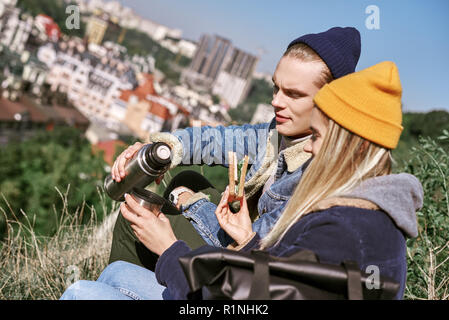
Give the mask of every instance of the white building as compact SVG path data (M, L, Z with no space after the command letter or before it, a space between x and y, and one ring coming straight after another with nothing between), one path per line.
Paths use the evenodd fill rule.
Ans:
M181 82L184 83L197 90L209 91L221 97L229 107L234 108L243 101L246 97L250 87L254 70L259 58L233 46L230 40L217 35L210 35L206 34L201 36L197 49L188 68L183 71L181 75Z
M180 40L176 39L166 38L159 42L163 47L169 50L174 54L178 54L178 53L187 57L191 59L194 55L197 48L197 44L191 41L183 39Z
M235 108L246 96L252 82L245 79L241 78L235 75L230 74L225 71L221 71L218 76L217 80L216 80L212 89L213 94L215 94L223 98L226 102L231 108Z
M195 42L184 39L181 39L178 43L179 52L183 55L189 58L193 58L194 55L197 48L197 44Z
M250 124L265 123L271 121L275 115L273 106L272 106L268 104L258 104L255 112L251 120Z
M156 41L160 41L167 37L175 38L177 39L181 38L182 34L182 30L178 29L172 29L163 25L157 23L147 19L142 18L138 27L139 30L147 34Z
M119 25L131 29L136 29L147 34L156 41L160 41L167 37L170 37L180 39L182 35L182 30L168 27L144 18L133 12L133 10L128 7L122 6L119 1L89 0L75 0L80 7L80 11L86 13L98 11L106 12L112 17L117 20Z
M50 71L47 77L47 83L49 83L53 91L59 91L67 93L68 98L78 110L92 121L99 122L107 126L114 118L110 111L110 107L113 103L120 95L121 90L131 89L138 84L132 68L116 58L108 50L106 56L98 56L99 50L93 52L86 49L83 44L78 41L71 40L67 43L62 41L58 47L54 47L56 58L51 64L51 59L46 60L50 65ZM44 53L38 53L38 57L46 56L51 57L50 48L47 46L42 48L38 51L44 50Z
M16 52L20 54L25 50L25 45L29 37L33 27L34 21L33 17L25 14L21 14L20 9L14 7L16 1L1 0L0 5L0 44L8 47L10 51Z

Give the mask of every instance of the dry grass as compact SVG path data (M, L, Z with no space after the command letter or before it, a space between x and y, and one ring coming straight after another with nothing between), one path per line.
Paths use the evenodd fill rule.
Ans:
M108 215L103 193L99 192L102 201L105 219L100 225L96 219L97 215L94 208L83 203L76 212L71 213L66 209L68 189L64 194L58 191L64 204L62 214L55 214L58 218L58 226L56 234L51 237L38 237L33 230L33 224L22 210L20 220L10 209L12 218L8 219L5 211L0 208L6 220L8 234L0 250L0 299L58 299L69 285L80 279L96 279L107 264L112 236L112 231L117 213L116 207L108 211L113 213ZM80 224L87 209L91 212L88 223Z

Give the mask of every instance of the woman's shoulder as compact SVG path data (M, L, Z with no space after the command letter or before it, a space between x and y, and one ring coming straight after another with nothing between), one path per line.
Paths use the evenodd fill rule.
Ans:
M379 231L382 229L397 229L399 230L387 213L378 208L360 207L345 205L337 205L318 211L312 212L301 218L298 222L298 226L303 227L305 231L324 225L343 229L341 230L349 229L355 232L359 233L363 231L370 232L375 231Z
M331 262L339 262L344 257L354 259L362 265L396 260L405 256L405 238L400 229L396 227L387 214L380 210L376 210L353 207L337 206L308 214L292 226L284 238L286 247L298 247L312 250L325 260Z

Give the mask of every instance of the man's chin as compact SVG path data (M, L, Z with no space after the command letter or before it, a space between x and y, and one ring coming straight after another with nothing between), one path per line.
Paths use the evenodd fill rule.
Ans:
M312 133L308 131L310 130L306 130L303 132L298 132L297 128L291 128L291 126L287 126L284 124L277 123L276 125L276 129L278 133L280 135L292 138L299 138L304 137L311 134Z
M284 136L289 136L291 130L288 129L290 128L286 128L286 126L284 124L280 123L276 123L276 129L278 132L280 134Z

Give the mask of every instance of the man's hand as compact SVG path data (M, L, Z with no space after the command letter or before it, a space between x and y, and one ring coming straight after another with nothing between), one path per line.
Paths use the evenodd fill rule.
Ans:
M111 171L111 176L116 182L120 182L126 175L125 168L127 162L145 145L139 142L136 142L125 150L118 156L113 165ZM163 175L155 180L156 184L160 184L163 178Z
M156 254L160 255L174 243L177 241L169 221L162 212L153 212L139 205L128 193L125 197L126 203L124 202L120 205L120 210L124 218L130 222L134 233L139 240L150 250Z
M246 197L241 198L240 203L241 210L236 213L232 213L229 206L229 202L235 200L230 198L229 193L229 187L227 187L217 208L215 212L216 216L221 227L226 233L236 241L238 245L242 244L244 242L253 234L252 229L252 225L247 204Z
M179 194L176 203L176 207L181 210L181 206L185 204L194 194L195 192L190 189L186 187L181 186L176 188L171 192L175 192L179 189L183 189L187 190Z

